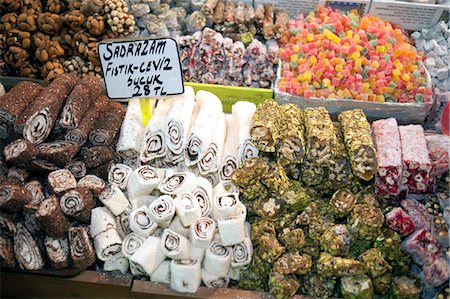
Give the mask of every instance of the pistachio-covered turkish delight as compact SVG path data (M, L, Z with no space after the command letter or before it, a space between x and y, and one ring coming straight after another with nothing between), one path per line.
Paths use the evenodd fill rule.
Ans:
M327 185L329 189L334 190L341 188L350 184L353 178L353 176L351 168L347 150L345 146L343 137L341 129L339 124L334 124L335 128L336 142L336 150L334 154L334 157L330 160L330 164L328 168L328 178Z
M322 185L326 183L327 182L328 174L328 168L322 166L317 164L312 160L310 160L306 158L301 165L301 179L303 183L309 186L313 186Z
M371 279L365 275L359 275L355 276L351 276L343 277L341 280L340 288L342 295L344 299L364 299L373 298L373 287Z
M277 103L273 100L267 100L258 106L256 111L253 117L252 122L250 133L253 144L260 150L264 152L275 152L275 147L279 138L280 132L279 133L280 113L280 108Z
M283 165L294 163L298 164L302 163L305 153L304 129L303 118L303 113L297 105L293 104L285 104L280 107L281 118L280 121L280 142L277 150L280 162Z
M296 278L292 276L288 275L283 275L276 272L272 272L269 278L268 285L269 283L269 292L277 299L283 299L288 298L294 295L297 291L300 285Z
M387 272L391 269L391 267L386 261L383 257L379 249L375 248L371 248L363 253L360 258L361 261L365 263L368 269L370 276L373 278L379 277Z
M392 268L391 272L394 275L400 276L409 273L412 260L410 256L404 252L401 248L401 239L400 235L396 232L390 229L384 229L382 235L379 236L375 242L375 247L379 249L384 259L390 264Z
M318 275L315 273L311 272L306 275L301 277L301 287L300 292L303 294L307 294L315 298L328 298L333 296L336 283L336 279L325 278Z
M333 157L336 150L336 136L334 130L334 125L328 112L323 106L318 108L306 108L304 111L304 118L306 138L306 156L310 162L314 163L321 166L330 166L330 161Z
M339 277L355 275L364 273L367 271L367 267L359 261L354 259L338 257L335 257L328 253L322 252L317 263L317 273L324 277Z
M339 217L343 217L349 214L353 209L357 201L357 197L349 190L344 188L336 191L332 196L330 201L330 205L331 205L334 213Z
M253 200L257 198L264 198L268 196L268 191L266 187L262 184L261 180L267 173L269 169L269 165L262 158L257 157L245 160L239 167L238 169L234 171L231 178L233 183L240 188L242 195L248 200Z
M322 250L326 251L332 255L345 257L349 254L351 241L350 234L346 226L341 224L338 224L326 229L322 236L320 240Z
M354 175L363 180L368 181L373 178L377 170L377 163L376 152L372 138L370 125L363 111L359 109L345 111L339 114L338 118L340 122L343 133L345 143Z
M287 253L282 256L275 262L273 270L278 273L285 275L290 274L305 275L311 270L312 266L312 256L305 254L291 253Z
M281 195L290 188L291 185L289 180L283 167L277 164L272 163L262 181L272 193Z
M262 220L260 220L251 224L251 239L254 245L258 245L260 240L262 236L267 236L270 238L275 238L276 234L275 227L273 223L268 221Z
M310 204L311 200L310 196L308 194L298 181L294 181L292 179L290 183L291 187L283 193L282 197L284 200L286 204L287 209L291 210L292 211L298 211L302 210L307 206Z
M240 289L251 290L257 290L264 291L266 288L267 282L267 276L260 272L256 270L256 268L252 266L249 267L241 268L240 275L240 279L238 284L238 288Z
M372 277L372 282L374 290L376 294L384 295L390 292L392 290L390 290L392 282L392 276L390 272L388 272L380 276L373 278Z
M282 246L276 238L267 236L261 236L259 242L259 246L257 250L257 254L261 259L262 260L268 263L272 263L276 261L285 251L285 247Z
M276 220L283 215L286 209L285 202L281 199L275 196L272 196L268 198L262 198L258 199L253 202L253 209L255 213L264 219L272 221Z
M384 216L381 210L375 206L371 206L364 204L357 204L354 208L348 223L351 232L358 238L368 240L375 240L380 233L381 233L381 229L384 223Z
M297 250L302 247L305 243L305 238L303 230L300 228L292 229L287 227L283 229L282 233L280 234L279 239L284 246L289 250L293 250L291 251Z
M410 278L405 276L400 276L402 277L394 277L393 280L393 293L396 298L409 299L419 299L422 289L421 285L419 281L420 280Z

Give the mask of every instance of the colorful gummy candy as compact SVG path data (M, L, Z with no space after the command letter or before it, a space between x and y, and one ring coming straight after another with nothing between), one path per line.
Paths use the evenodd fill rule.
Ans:
M399 28L374 16L361 17L354 11L346 13L321 6L316 13L312 12L306 17L300 16L294 20L290 20L287 31L285 31L280 40L279 56L282 62L281 77L278 84L279 91L310 98L329 98L352 99L379 102L432 102L432 91L427 86L427 81L422 63L423 53L417 51L409 42L408 36Z

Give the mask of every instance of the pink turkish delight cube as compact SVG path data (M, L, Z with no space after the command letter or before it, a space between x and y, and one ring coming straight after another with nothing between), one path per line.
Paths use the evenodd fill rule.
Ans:
M431 176L438 176L443 174L449 170L450 142L450 137L445 135L430 135L425 137L426 139L432 166L431 172Z
M412 259L419 265L429 265L433 263L436 259L442 257L443 255L439 242L432 233L424 229L416 231L406 238L402 243L402 248L411 255Z
M406 126L399 126L399 130L402 149L403 170L402 173L403 176L402 183L406 184L411 192L425 192L430 178L431 167L431 163L423 128L419 125L408 125Z
M406 212L414 223L417 229L422 229L431 230L433 219L432 215L428 211L426 207L418 201L411 198L409 198L402 201L401 204L402 207Z
M440 257L435 259L433 263L428 265L424 265L423 269L425 281L432 287L438 287L449 281L450 275L449 270L450 266L447 261L444 257Z
M414 223L409 216L402 208L398 207L399 208L394 208L393 210L386 214L386 220L387 224L390 228L404 236L408 235L416 229L416 227Z
M400 191L400 186L402 178L402 157L401 144L397 121L393 118L374 121L372 125L372 133L377 152L378 170L375 179L375 184L376 190L379 195L398 195Z

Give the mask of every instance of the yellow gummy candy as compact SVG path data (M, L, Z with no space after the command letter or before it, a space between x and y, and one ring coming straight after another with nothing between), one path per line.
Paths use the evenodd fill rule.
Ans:
M352 53L352 58L355 60L359 58L360 58L360 53L359 52L356 52Z
M385 46L380 45L376 47L376 51L380 53L385 52Z
M309 71L305 71L304 76L304 80L309 82L310 80L311 82L312 75L311 71L307 70Z
M368 91L370 88L370 84L368 83L363 83L363 85L362 86L364 91Z
M378 61L374 60L372 63L372 67L374 67L376 69L380 67L380 65Z
M299 53L300 51L300 47L298 45L294 45L293 48L293 50L295 53Z
M353 39L353 31L351 30L347 30L346 35L347 37L351 39L352 37Z
M403 74L402 79L407 82L410 81L410 76L407 74Z
M393 76L400 76L401 75L401 71L400 70L396 68L396 70L395 68L392 72Z
M335 69L337 72L341 72L343 70L343 66L339 64L340 65L336 65Z
M329 87L331 85L331 81L327 78L324 78L322 81L323 86L325 87Z
M310 33L306 35L308 42L312 42L314 39L314 35Z
M291 61L297 61L298 60L298 56L296 55L292 55L291 57Z
M355 60L355 66L360 67L362 66L362 60L363 59L359 58Z
M317 58L315 56L311 56L310 59L311 63L313 64L317 63Z
M385 100L384 96L382 95L377 95L376 97L376 101L379 102L384 102Z
M339 44L341 40L340 38L329 30L327 29L326 28L323 32L324 36L329 39L333 41L334 43Z

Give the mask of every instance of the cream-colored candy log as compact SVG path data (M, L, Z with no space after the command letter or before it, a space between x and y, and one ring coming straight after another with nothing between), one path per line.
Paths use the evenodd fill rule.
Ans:
M121 253L122 240L119 235L116 229L110 229L98 234L94 239L94 247L98 258L103 261L107 261L112 259L120 253Z
M116 227L116 220L112 213L110 212L108 208L104 207L98 207L91 210L91 219L89 231L92 238L95 238L97 235L110 229L115 229Z
M172 197L167 195L162 195L152 203L150 205L148 209L150 217L157 223L159 227L163 228L167 228L170 224L175 214L175 206Z
M116 186L112 185L108 185L101 193L99 196L99 200L116 216L117 216L127 209L130 203L121 190Z
M152 274L157 268L165 259L165 255L163 253L161 249L161 241L158 237L149 236L139 248L132 256L130 260L135 266L137 271L141 273L145 273L147 276L151 276Z
M153 221L149 214L148 209L145 205L143 207L136 209L130 213L129 218L129 225L131 230L136 233L146 238L152 234L157 228L157 222Z
M163 234L161 241L161 247L164 255L172 259L186 259L190 257L190 243L188 239L177 233L168 229L166 229Z
M205 270L213 274L220 276L227 276L231 263L232 257L232 253L230 248L223 246L217 242L213 242L206 251L204 261L203 260Z
M170 260L164 260L156 269L152 274L150 277L151 282L164 283L169 284L170 282L170 275L171 277L170 268Z
M178 292L185 293L195 293L198 289L201 283L201 266L199 261L192 259L186 259L184 260L172 260L170 266L171 274L170 283L170 287L174 290Z

